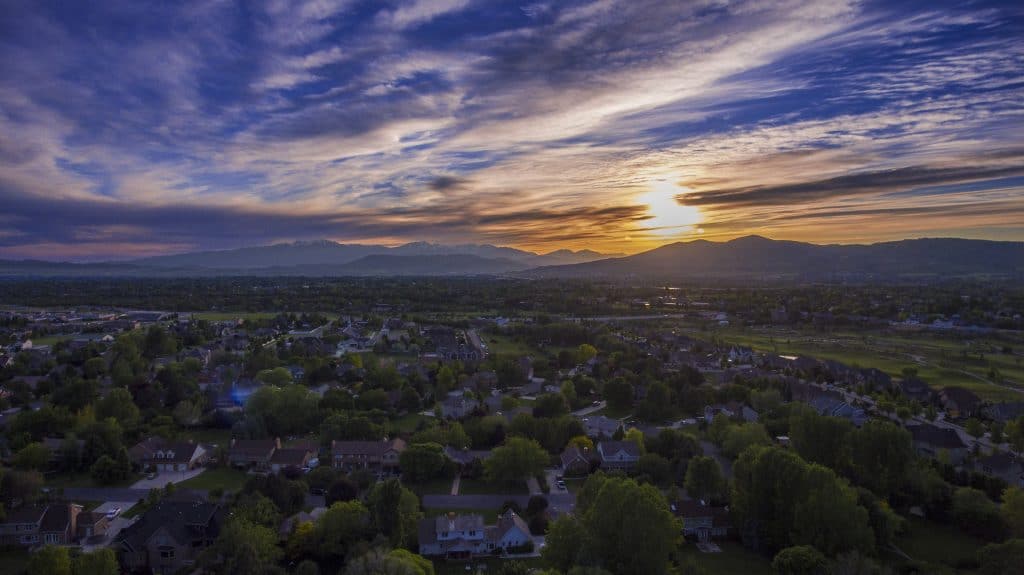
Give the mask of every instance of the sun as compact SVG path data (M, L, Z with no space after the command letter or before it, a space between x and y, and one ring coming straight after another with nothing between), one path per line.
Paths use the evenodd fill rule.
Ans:
M688 191L666 180L655 180L651 182L651 190L637 197L640 203L647 205L647 210L651 217L646 223L650 227L649 231L657 235L666 236L671 236L694 232L703 219L701 211L697 207L680 204L675 197Z

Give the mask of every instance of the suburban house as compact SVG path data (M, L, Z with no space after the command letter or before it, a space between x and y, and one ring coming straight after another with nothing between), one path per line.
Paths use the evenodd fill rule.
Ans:
M980 398L974 393L967 389L960 387L953 386L944 388L939 392L939 397L943 407L950 416L954 418L962 418L972 417L979 414L982 402Z
M948 462L957 465L964 460L968 452L968 447L954 429L942 428L929 424L923 424L907 427L911 433L915 450L921 455L933 458L939 458L940 454L945 453L948 457Z
M603 441L598 443L596 448L601 463L601 467L605 469L631 469L635 467L640 457L640 450L638 445L632 441Z
M758 421L759 415L757 412L748 406L735 402L731 402L727 404L709 405L704 408L704 420L710 423L716 415L722 414L730 418L741 418L747 422L754 422Z
M368 468L383 471L393 471L399 467L399 457L406 447L405 441L399 438L390 440L374 441L333 441L331 447L333 466L337 468L348 469Z
M532 547L533 540L526 522L513 511L508 510L498 518L496 524L491 526L485 526L483 516L474 514L466 515L457 515L451 512L446 516L422 519L419 523L419 554L425 556L439 556L449 558L466 558L478 555L495 554L502 554Z
M77 518L77 537L83 540L88 540L95 537L100 538L106 534L110 521L106 513L93 511L89 511L80 513Z
M165 500L158 503L147 511L135 522L120 532L116 542L122 566L126 571L143 571L162 574L174 573L185 567L193 566L201 551L211 545L219 533L225 514L219 504L201 501L173 501Z
M930 404L934 396L934 392L927 383L920 379L913 377L902 379L899 384L901 393L910 399L918 401L923 405Z
M444 446L444 454L447 458L455 463L461 468L474 464L474 462L481 462L491 456L492 452L489 450L480 450L456 449L450 446Z
M683 520L683 533L685 537L695 538L698 542L705 543L714 539L726 538L732 528L732 524L727 507L714 507L706 505L703 501L686 500L672 506L672 512Z
M28 506L8 510L6 516L0 523L0 546L31 546L51 544L56 545L66 545L75 541L78 535L77 528L77 520L82 511L82 506L71 503L61 503L43 506Z
M581 422L588 436L595 438L610 438L623 426L619 420L613 419L600 415L601 416L582 417Z
M447 398L440 403L441 417L448 419L461 419L467 417L480 407L480 402L471 397L465 397L462 391L450 392Z
M847 419L857 427L861 427L868 419L866 412L862 409L854 406L830 394L825 394L817 397L808 404L821 415Z
M311 460L315 458L315 451L303 446L292 447L276 449L270 459L270 468L273 473L279 473L289 468L300 469L308 467Z
M575 446L569 446L560 454L560 467L564 475L572 476L580 476L589 474L591 467L591 460L583 450Z
M974 464L974 470L985 474L1002 479L1010 486L1024 487L1024 466L1019 459L1010 454L1005 452L998 452L987 456L978 458Z
M198 444L186 441L171 441L160 438L151 437L144 440L133 447L129 451L129 455L133 463L143 468L153 468L160 472L171 471L187 471L203 465L209 458L209 453L205 448Z
M228 459L231 465L237 467L250 467L263 470L270 469L272 457L277 450L281 448L280 439L262 440L233 439L228 450Z
M1024 401L1018 401L1014 402L1002 402L989 405L983 410L986 416L995 421L1006 423L1016 419L1024 415Z

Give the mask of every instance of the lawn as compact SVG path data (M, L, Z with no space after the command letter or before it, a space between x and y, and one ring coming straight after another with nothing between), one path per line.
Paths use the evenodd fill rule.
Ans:
M221 488L227 491L238 491L243 487L248 477L247 472L231 468L215 468L208 469L201 474L193 478L177 484L177 487L185 489L205 490L208 491L217 488Z
M74 336L70 335L51 335L47 336L37 337L30 338L34 345L54 345L57 343L68 340L73 339Z
M747 549L737 543L720 543L721 553L701 553L694 544L688 543L681 548L680 555L685 558L693 557L695 562L702 568L707 575L732 575L736 574L753 575L772 575L770 559Z
M421 422L425 422L426 425L429 426L436 422L436 418L422 415L419 413L410 413L406 415L390 421L391 427L393 433L413 433L418 430Z
M465 477L461 479L459 494L463 495L494 494L509 495L527 495L529 491L525 481L513 483L494 483L488 482L483 479L469 479Z
M911 516L908 521L908 529L906 534L898 540L897 546L913 559L943 564L954 569L959 565L971 563L975 560L978 550L985 545L985 542L963 532L954 526L935 523Z
M24 572L29 560L29 555L27 550L21 549L5 549L0 551L0 573L12 575L19 575Z
M424 508L424 517L429 518L433 517L444 516L451 512L462 515L475 514L483 516L485 524L494 524L497 520L500 509L474 509L470 508L466 509L428 508Z
M497 573L505 561L516 561L524 563L528 569L539 569L544 567L543 561L539 558L510 560L494 558L481 558L470 561L453 561L435 560L434 564L436 575L464 575L474 573ZM485 567L482 569L476 569L481 565ZM471 566L470 570L466 570L467 565Z
M419 495L430 494L450 494L453 479L437 478L423 483L406 483L404 485Z
M53 489L58 489L76 487L86 487L90 488L99 487L129 487L137 481L143 476L132 474L129 478L109 484L101 484L96 482L89 472L78 472L76 473L60 473L46 476L44 482L46 487Z

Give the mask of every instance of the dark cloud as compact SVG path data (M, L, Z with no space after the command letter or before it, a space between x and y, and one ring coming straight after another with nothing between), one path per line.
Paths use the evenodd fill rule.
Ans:
M427 187L433 191L444 192L460 190L466 190L472 183L473 179L450 175L442 175L434 178L428 182Z

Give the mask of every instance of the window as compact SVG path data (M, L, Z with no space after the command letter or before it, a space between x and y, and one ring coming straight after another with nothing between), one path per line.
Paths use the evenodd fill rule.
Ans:
M174 559L175 555L175 551L173 547L160 547L160 557L163 559Z

